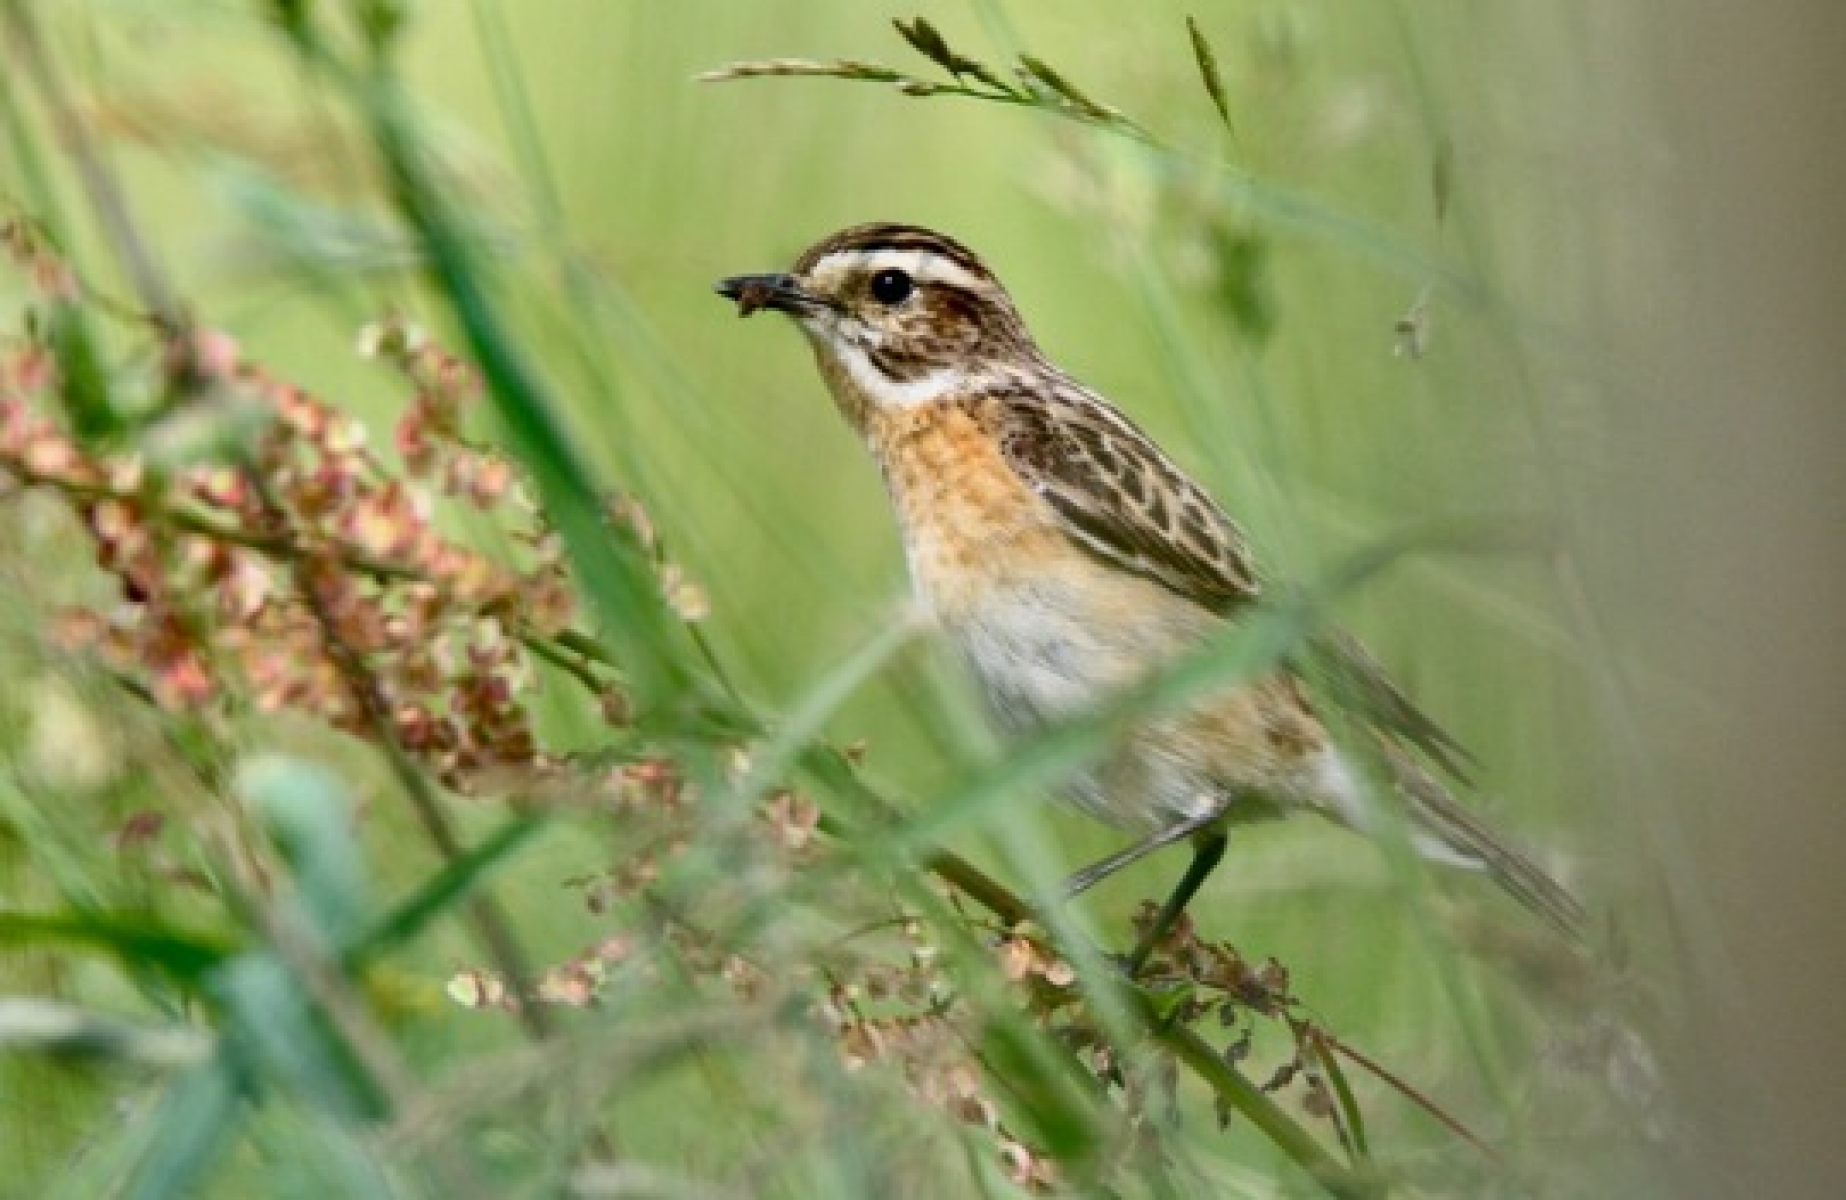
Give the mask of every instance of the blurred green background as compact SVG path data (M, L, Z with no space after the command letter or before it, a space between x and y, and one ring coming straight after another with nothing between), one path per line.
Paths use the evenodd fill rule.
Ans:
M1538 1173L1546 1194L1633 1195L1663 1186L1605 1105L1648 1127L1653 1101L1608 1100L1607 1057L1564 1062L1591 1017L1677 1014L1661 900L1698 870L1644 830L1664 793L1641 707L1675 729L1711 727L1711 701L1671 680L1672 649L1634 661L1615 645L1643 621L1608 616L1631 594L1620 531L1637 444L1624 398L1650 394L1649 280L1669 277L1675 181L1660 152L1642 17L1585 5L1250 2L868 3L852 0L469 3L411 5L403 68L451 200L486 246L527 354L568 403L574 437L605 477L644 499L670 552L710 594L706 631L747 694L780 713L894 618L906 590L877 475L829 405L800 338L767 319L742 325L709 286L721 275L779 268L825 232L870 219L940 227L980 252L1008 285L1048 355L1130 412L1241 519L1275 577L1309 581L1382 537L1465 516L1515 532L1509 553L1419 558L1365 589L1342 612L1417 697L1482 759L1481 805L1593 898L1638 967L1648 999L1571 993L1519 932L1520 915L1465 881L1407 910L1402 880L1374 849L1309 821L1241 834L1197 914L1207 932L1284 962L1320 1017L1537 1162L1563 1146L1570 1169ZM338 95L304 73L255 5L115 2L45 6L45 29L163 267L201 321L233 331L250 357L363 415L381 443L402 397L352 350L360 324L397 309L448 332L380 195L370 151ZM929 74L889 25L920 13L967 53L999 61L1026 49L1153 131L1161 149L1034 112L823 78L694 83L697 73L742 58L872 59ZM915 805L996 749L978 728L952 664L913 646L832 720L835 740L865 743L872 772ZM132 781L52 807L16 780L0 862L9 904L119 888L106 859L84 855L148 798ZM53 1068L0 1062L0 1156L45 1173L90 1143L116 1090ZM501 883L540 962L572 954L604 928L559 881L601 865L605 846L554 832ZM472 950L446 931L405 959L414 1058L444 1064L501 1035L429 993ZM0 737L23 756L50 677L33 649L37 617L23 606L4 619L26 678ZM22 954L19 990L133 1005L104 968ZM1368 1086L1374 1133L1412 1160L1445 1137L1424 1118ZM1165 858L1105 887L1090 906L1105 933L1179 869ZM1045 809L1058 871L1116 849L1111 834ZM1223 130L1199 82L1185 33L1189 14L1218 48L1234 131ZM382 809L362 833L386 888L406 832ZM982 827L953 841L1004 876L1023 869ZM256 725L241 737L341 754L299 727ZM1247 1146L1214 1136L1199 1113L1186 1137L1231 1164ZM151 734L130 724L107 752L127 763ZM86 222L79 255L104 279L112 269ZM559 705L554 736L583 745L594 735ZM28 572L29 537L6 571Z
M890 618L907 591L877 475L829 405L800 339L764 320L743 326L709 288L721 274L780 267L821 234L862 219L903 219L949 230L991 260L1052 357L1132 412L1248 526L1276 577L1306 581L1353 550L1419 522L1474 513L1550 522L1565 491L1558 427L1595 418L1540 389L1582 354L1560 323L1577 282L1555 271L1576 232L1524 88L1480 52L1461 57L1446 46L1564 34L1502 16L1426 22L1390 6L1228 5L1199 14L1227 61L1237 135L1223 135L1189 58L1182 5L1151 7L1126 23L1110 5L921 7L946 33L996 58L1025 45L1177 146L1169 156L1032 113L825 79L692 84L694 74L740 57L868 57L924 69L888 25L910 9L864 5L584 5L508 10L489 5L420 7L406 65L465 209L495 247L535 357L568 399L578 438L611 479L635 487L714 605L710 631L754 692L781 708ZM357 236L376 212L364 146L340 143L332 102L299 95L286 54L233 9L174 17L132 9L87 27L96 100L140 131L119 153L179 288L263 361L366 414L381 432L396 400L352 350L356 326L388 303L421 305L393 252ZM1410 686L1488 762L1507 817L1538 841L1568 814L1557 741L1574 741L1571 638L1538 561L1519 556L1421 564L1365 593L1353 619ZM916 655L837 721L842 741L867 740L882 774L922 789L965 753L971 728L929 691L949 674ZM1304 868L1344 879L1343 864L1376 856L1312 827L1258 831L1240 871L1248 921L1324 929L1298 885ZM1394 325L1423 300L1431 348L1421 361L1402 355ZM1110 837L1072 821L1073 855L1108 847ZM1362 925L1381 898L1363 891L1336 903ZM511 106L495 91L495 72L519 79Z

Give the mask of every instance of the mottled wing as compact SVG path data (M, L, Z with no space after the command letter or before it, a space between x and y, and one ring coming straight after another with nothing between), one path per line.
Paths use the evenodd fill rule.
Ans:
M1000 445L1008 465L1057 512L1074 540L1105 561L1156 582L1210 610L1220 612L1257 596L1259 587L1242 533L1203 490L1191 481L1126 418L1094 396L1072 388L1047 400L1043 393L1002 397L998 415Z
M1060 515L1074 540L1105 560L1154 581L1218 613L1257 596L1259 587L1242 534L1220 508L1123 416L1088 393L1074 390L1047 403L1042 394L1007 398L1000 411L1000 443L1007 462ZM1313 683L1317 692L1377 731L1412 745L1453 776L1466 782L1468 752L1406 696L1358 640L1338 629L1325 629L1311 637L1297 664Z

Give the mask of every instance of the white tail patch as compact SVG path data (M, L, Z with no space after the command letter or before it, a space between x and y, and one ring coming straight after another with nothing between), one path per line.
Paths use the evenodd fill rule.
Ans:
M1408 816L1395 818L1380 809L1363 780L1358 777L1342 754L1330 747L1317 756L1311 767L1313 775L1310 785L1315 801L1337 820L1354 830L1372 838L1391 835L1390 821L1401 820L1408 824ZM1424 860L1446 867L1477 870L1487 865L1477 857L1467 854L1429 831L1411 827L1404 830L1412 846Z

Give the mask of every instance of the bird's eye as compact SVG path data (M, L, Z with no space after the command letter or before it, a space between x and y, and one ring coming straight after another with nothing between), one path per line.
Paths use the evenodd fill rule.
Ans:
M870 285L870 292L874 299L885 305L896 305L909 298L914 293L914 283L910 276L901 270L893 269L885 269L873 276Z

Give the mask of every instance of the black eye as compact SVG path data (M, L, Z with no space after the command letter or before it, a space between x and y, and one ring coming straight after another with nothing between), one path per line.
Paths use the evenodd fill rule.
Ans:
M871 295L882 304L890 305L900 304L914 293L914 284L910 276L901 270L893 269L885 269L873 276L870 285Z

